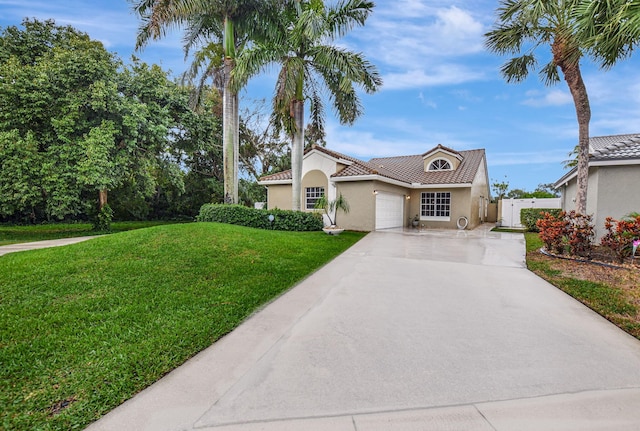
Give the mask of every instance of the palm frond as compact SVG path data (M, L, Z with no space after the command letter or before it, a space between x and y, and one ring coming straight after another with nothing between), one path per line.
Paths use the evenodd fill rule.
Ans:
M558 72L558 68L556 64L552 61L543 66L539 73L540 78L547 86L555 84L560 82L560 76Z
M342 37L356 27L363 26L366 20L373 12L375 6L374 2L366 0L346 0L338 2L334 7L329 8L327 12L327 25L332 38Z
M528 54L513 58L503 65L501 69L501 73L507 82L521 82L527 77L531 69L536 66L537 62L533 54Z

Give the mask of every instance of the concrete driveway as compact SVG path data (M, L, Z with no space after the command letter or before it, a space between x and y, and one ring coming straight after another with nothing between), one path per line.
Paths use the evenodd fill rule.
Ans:
M522 234L495 234L482 227L474 231L429 231L425 233L375 232L244 323L241 327L96 423L88 430L305 430L365 431L370 430L640 430L640 343L560 291L529 272L524 265L524 240Z

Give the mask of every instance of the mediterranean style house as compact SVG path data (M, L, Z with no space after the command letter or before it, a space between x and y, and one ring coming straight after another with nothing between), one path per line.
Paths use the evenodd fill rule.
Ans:
M419 228L464 228L471 229L486 220L490 193L485 151L481 149L465 151L458 151L439 145L421 155L375 158L366 162L316 145L304 153L302 172L302 211L313 211L318 198L325 195L331 200L342 194L349 204L350 210L348 214L339 211L337 223L340 227L351 230L369 231L410 226L415 218ZM268 193L267 208L292 209L292 176L289 170L262 177L259 183L267 187Z
M593 215L593 220L595 228L596 240L599 241L605 233L604 226L605 220L608 216L619 219L633 212L640 212L640 133L632 134L595 137L590 138L590 148L587 202L587 214ZM575 202L577 191L577 168L573 168L553 185L561 193L561 204L563 209L569 211L575 208Z

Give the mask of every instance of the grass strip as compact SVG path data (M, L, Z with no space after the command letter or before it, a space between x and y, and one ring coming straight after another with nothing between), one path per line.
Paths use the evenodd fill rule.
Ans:
M360 239L364 234L348 232L336 237L319 232L302 233L269 231L212 223L190 223L156 227L105 236L70 246L16 253L0 257L0 357L2 428L9 430L66 430L84 427L155 381L229 332L257 309L326 263Z
M91 223L53 223L51 224L29 225L0 225L0 246L19 243L56 239L104 234L106 232L93 232ZM113 222L111 226L112 233L122 232L132 230L173 223L166 221L126 221L122 222Z
M531 271L579 301L635 337L640 339L640 323L638 319L638 309L634 302L634 298L625 291L612 284L595 280L584 280L563 275L563 271L553 268L552 264L553 260L549 257L541 258L532 258L533 253L536 253L544 246L537 233L525 233L527 253L527 266ZM574 262L574 265L589 265L588 263Z

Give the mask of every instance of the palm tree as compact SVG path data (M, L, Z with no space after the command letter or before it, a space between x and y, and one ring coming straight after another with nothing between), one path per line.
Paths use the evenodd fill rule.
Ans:
M526 78L531 70L537 67L535 51L542 46L551 46L552 60L538 70L546 86L560 81L558 67L562 73L571 93L576 111L579 128L578 146L579 150L578 154L576 212L586 215L589 145L589 127L591 112L587 91L581 74L580 59L587 50L587 37L576 26L576 11L580 0L501 0L498 10L498 21L494 29L485 34L486 46L493 52L516 55L525 51L522 55L512 58L502 67L501 72L507 82L520 82Z
M262 27L254 25L261 15L260 11L265 3L258 0L165 0L161 2L154 0L134 0L133 10L142 20L137 39L136 49L142 48L150 39L158 39L164 36L170 28L184 26L186 30L184 41L186 54L198 42L215 40L223 47L223 64L224 80L223 103L223 154L224 176L224 199L226 203L238 203L238 150L239 134L238 91L229 86L231 73L235 65L237 48L245 42L256 28Z
M300 211L302 161L304 142L305 101L309 100L311 123L320 134L324 128L324 108L321 90L326 90L342 124L352 124L362 113L362 107L353 84L357 84L368 93L374 93L382 83L376 68L364 58L363 54L332 46L330 43L356 26L362 26L374 7L372 2L364 0L345 0L329 7L319 0L292 0L280 3L280 8L272 8L271 23L272 30L268 37L245 49L239 57L233 74L234 86L242 86L252 77L272 65L280 63L281 67L277 80L273 105L272 120L292 136L292 209Z
M625 0L591 1L581 0L577 10L579 25L589 38L593 52L596 57L605 68L613 66L618 60L630 56L634 48L640 45L640 0Z

